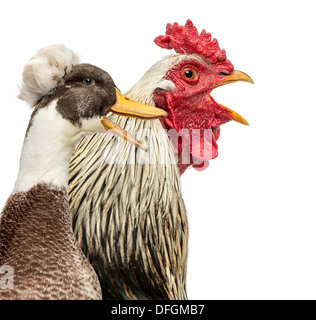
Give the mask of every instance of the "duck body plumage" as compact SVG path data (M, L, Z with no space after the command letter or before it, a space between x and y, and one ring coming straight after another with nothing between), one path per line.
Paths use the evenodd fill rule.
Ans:
M38 184L26 192L22 192L11 195L6 204L0 218L0 266L8 265L13 269L13 289L0 290L0 299L27 299L101 299L99 282L93 269L86 259L73 234L69 214L67 191L63 188L57 188L44 184Z

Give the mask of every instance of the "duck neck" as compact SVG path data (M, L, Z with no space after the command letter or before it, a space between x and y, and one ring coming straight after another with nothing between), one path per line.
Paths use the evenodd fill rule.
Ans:
M79 129L70 122L62 117L56 110L56 99L47 106L38 109L33 113L23 146L22 150L18 175L13 193L26 192L37 184L44 183L56 188L64 188L68 191L68 172L69 164L73 149L81 137Z

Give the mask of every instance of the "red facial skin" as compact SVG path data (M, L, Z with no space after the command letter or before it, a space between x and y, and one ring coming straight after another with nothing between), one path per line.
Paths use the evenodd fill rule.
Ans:
M171 139L174 146L175 152L178 157L178 165L181 175L192 165L196 170L203 170L207 168L210 160L216 158L218 154L218 147L216 142L219 137L220 130L218 126L231 120L226 114L223 108L210 96L210 92L215 85L220 81L224 81L225 77L222 73L230 75L233 71L233 65L227 60L212 66L208 61L204 63L193 59L189 59L181 62L168 72L165 78L172 81L177 88L172 92L168 92L157 89L154 93L154 98L155 106L163 109L168 112L168 117L161 120L162 124L167 131L173 129L180 133L186 133L182 139ZM187 79L184 72L187 68L191 69L194 75L191 79ZM201 131L194 131L197 129Z

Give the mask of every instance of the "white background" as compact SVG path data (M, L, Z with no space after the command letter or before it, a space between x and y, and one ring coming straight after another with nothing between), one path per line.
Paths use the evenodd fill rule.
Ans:
M17 172L21 147L31 111L25 104L16 98L24 63L41 47L57 43L63 43L80 53L83 62L93 63L108 71L123 92L139 79L146 70L159 59L170 52L155 45L152 39L165 32L166 22L178 22L183 25L189 17L200 31L204 28L216 37L237 69L248 73L256 84L239 83L219 88L212 93L217 101L242 114L250 123L249 128L231 122L223 126L219 142L219 157L211 162L209 168L203 172L188 170L182 178L182 186L190 223L190 240L188 274L188 293L190 299L316 299L316 224L315 185L316 181L315 124L316 109L315 98L315 61L316 57L315 32L316 28L313 1L211 1L117 1L58 1L11 1L1 1L0 14L1 49L0 54L1 104L0 129L0 206L3 206L13 187Z

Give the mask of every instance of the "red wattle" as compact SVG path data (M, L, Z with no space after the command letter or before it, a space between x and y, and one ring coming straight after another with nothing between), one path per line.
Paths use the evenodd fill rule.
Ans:
M191 135L191 153L193 157L198 159L205 160L209 160L213 158L212 156L213 152L213 147L212 142L215 142L217 148L217 145L215 141L215 139L212 133L212 137L207 137L207 135L200 134L199 136L195 135Z
M205 161L202 162L202 163L195 165L193 165L193 168L198 171L203 171L208 168L209 164L209 161L207 160Z

